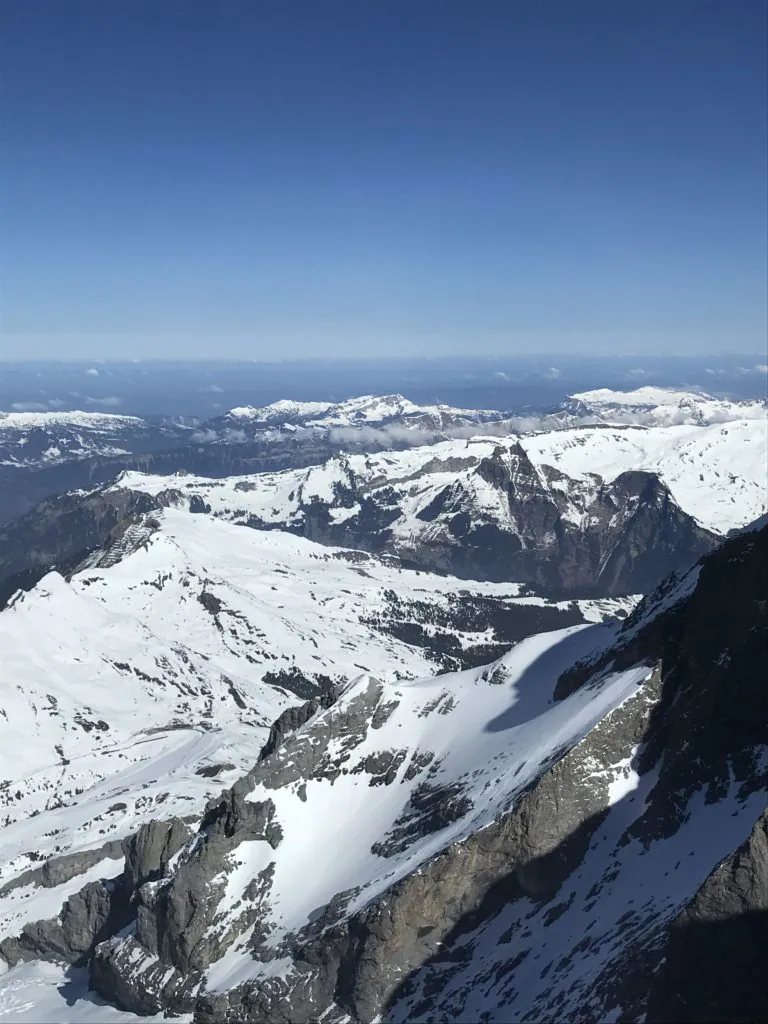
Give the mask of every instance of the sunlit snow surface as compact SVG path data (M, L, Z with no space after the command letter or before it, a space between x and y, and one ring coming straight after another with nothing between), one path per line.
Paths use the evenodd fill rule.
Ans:
M563 667L616 628L607 624L571 628L525 640L498 664L497 682L488 682L481 669L439 677L425 653L365 624L368 612L382 606L384 589L438 603L458 588L522 603L542 600L518 596L515 584L480 584L400 570L367 556L360 565L343 553L285 534L247 530L204 516L168 509L159 516L159 528L135 541L114 566L82 570L68 583L54 572L0 613L3 713L0 717L0 811L0 886L16 878L49 856L100 847L108 840L120 840L149 818L198 815L206 800L253 765L273 718L298 697L261 682L264 672L282 665L353 681L337 706L342 708L376 676L399 709L362 744L359 755L394 746L413 754L421 747L433 751L439 779L470 776L475 809L454 827L387 861L371 855L370 845L386 833L418 781L370 789L365 775L342 777L334 788L310 781L305 803L291 790L272 792L286 835L276 867L274 913L278 932L303 924L335 891L359 884L363 900L450 842L492 819L509 797L511 772L520 771L512 789L526 781L557 744L573 742L638 685L643 671L610 682L597 698L549 707L552 684ZM17 935L25 922L55 916L63 901L91 880L120 874L119 852L53 890L22 884L0 897L0 936ZM16 967L0 981L0 1018L22 1019L29 1001L57 999L51 967ZM245 868L232 875L224 899L233 900L264 852L253 842L237 853ZM88 999L68 1008L65 996L48 1020L97 1020L99 1011ZM212 969L211 983L228 983L247 967L237 947ZM582 610L599 623L611 602L582 602ZM306 871L306 836L316 842L315 872ZM199 600L206 593L222 603L216 615ZM338 857L338 835L349 837ZM213 778L198 773L220 768Z
M219 480L190 476L156 476L133 471L122 474L116 486L156 494L173 489L185 496L200 495L216 516L245 524L252 515L265 524L281 527L294 525L302 507L314 500L332 502L336 488L349 488L352 481L362 493L393 487L401 514L391 525L395 546L402 551L429 542L436 525L420 515L448 487L462 487L468 506L503 527L514 530L506 493L474 471L480 462L519 443L532 461L543 488L559 489L565 485L556 478L547 483L546 467L553 467L576 481L576 491L568 490L565 517L578 524L599 478L609 483L628 470L657 472L679 506L708 529L721 533L744 526L768 510L768 475L766 471L768 424L764 408L757 405L755 417L708 425L638 426L584 426L509 437L477 437L466 440L456 439L402 451L336 456L321 466ZM336 520L359 513L359 504L337 510Z
M556 677L576 660L611 642L614 626L593 625L543 634L522 642L493 668L440 676L424 651L372 628L367 620L385 607L384 590L438 605L462 590L524 604L544 601L520 595L517 585L477 583L401 570L366 555L353 562L349 554L276 531L264 533L235 526L253 514L277 526L288 524L301 499L330 499L352 472L369 487L398 486L406 515L394 527L404 541L429 528L417 516L437 494L478 461L518 438L455 440L411 451L340 457L312 469L221 480L124 474L119 486L200 494L212 507L212 517L168 509L155 532L133 536L117 564L83 570L69 583L54 573L0 614L0 887L53 854L92 849L130 834L146 819L199 814L206 800L251 767L275 717L299 697L263 682L265 672L293 668L351 681L333 715L378 679L383 683L382 703L398 703L380 729L367 731L348 768L385 749L405 752L394 784L370 787L367 774L342 774L333 785L319 779L269 792L258 786L250 799L273 799L285 837L275 852L258 841L241 845L220 906L224 921L254 873L276 861L270 900L272 942L309 922L334 894L354 887L349 912L510 808L523 788L602 719L639 691L650 669L643 665L605 677L556 705L551 698ZM544 919L547 909L519 900L474 935L470 974L485 980L472 993L462 990L460 977L446 985L447 1020L509 1019L498 1007L517 997L532 1021L573 1017L588 979L619 955L621 931L651 929L670 916L720 859L744 839L760 807L731 798L714 805L693 801L689 818L674 838L645 849L635 842L617 848L616 839L641 812L652 778L638 778L632 754L599 773L609 811L583 863L558 896L570 906L558 920ZM766 510L765 415L718 422L715 409L710 425L577 427L519 438L541 477L551 465L593 488L595 473L609 481L630 468L657 471L682 507L711 529L726 533ZM38 963L15 968L0 978L0 1020L103 1021L137 1019L89 997L84 974ZM461 783L472 807L451 824L385 859L370 852L402 814L424 774L404 779L415 754L432 753L430 779L437 784ZM89 880L118 875L122 862L108 857L55 890L25 884L0 897L0 937L18 934L24 922L49 917ZM207 972L210 988L226 988L254 975L245 935ZM477 508L501 516L509 512L491 486L467 477ZM414 996L396 1006L385 1020L407 1021L427 968ZM580 602L586 618L599 623L610 602ZM259 970L284 973L292 966L279 958ZM618 872L615 887L603 881L607 864ZM516 959L513 993L503 968ZM596 884L601 883L599 916L591 910ZM613 1019L613 1007L593 1007L601 1019ZM333 509L337 520L356 511Z
M129 1022L156 1024L167 1019L163 1015L139 1016L123 1012L101 999L93 992L88 990L88 969L65 969L58 965L39 961L19 965L0 977L0 1020L5 1024L97 1024L125 1024ZM191 1014L174 1017L180 1024L189 1024L193 1018Z

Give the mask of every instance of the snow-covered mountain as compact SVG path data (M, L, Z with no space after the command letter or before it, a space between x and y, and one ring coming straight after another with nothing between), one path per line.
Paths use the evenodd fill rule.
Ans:
M333 664L347 682L301 705L291 699L246 774L218 765L219 750L125 766L125 775L91 783L106 807L91 821L97 798L76 792L24 822L2 897L8 930L0 951L12 967L0 981L0 1007L48 1006L51 1019L85 1020L105 1011L93 998L136 1014L178 1013L198 1022L383 1021L697 1020L707 997L726 1002L732 1020L761 1018L765 996L752 930L731 918L768 911L765 793L768 782L768 717L765 579L768 568L768 529L743 532L643 601L624 622L576 625L529 637L490 664L440 676L379 671L376 643L356 630L359 590L321 616L322 601L340 600L335 553L295 538L244 530L203 516L172 510L80 574L68 585L107 618L95 623L94 664L115 616L145 617L161 635L176 636L192 605L205 622L189 671L170 665L190 690L201 654L206 674L225 672L246 705L256 691L230 669L226 649L234 633L265 645L257 630L286 619L286 606L302 593L302 635L353 648ZM47 580L0 616L43 616L62 674L69 629L56 632L42 610L66 584ZM369 597L393 568L369 559L338 564L350 578L356 568ZM190 775L207 762L226 787L201 810L205 773L179 783L166 766ZM88 966L95 997L85 992L81 973L60 974L61 1015L51 972L40 960ZM36 863L34 851L70 841L74 833L80 855ZM212 693L238 731L251 724L237 702L218 690ZM727 931L729 959L754 963L754 971L714 971ZM302 560L322 562L323 572L270 583ZM119 849L103 842L125 835L123 821L146 821ZM123 700L103 685L88 688L91 701ZM122 573L120 613L104 597ZM692 967L706 964L720 989L699 981ZM40 681L72 699L67 677ZM357 678L343 673L341 662L366 658ZM255 619L253 588L264 594L263 618ZM382 660L397 663L397 644ZM12 844L13 824L1 839Z
M188 443L193 432L190 428L171 423L151 423L138 417L97 412L72 411L68 412L0 412L0 523L9 521L22 514L46 496L110 479L125 466L146 466L151 454L178 448ZM172 469L178 468L179 462L168 465Z
M294 432L299 428L317 441L318 436L358 444L371 450L409 445L483 432L481 427L502 435L597 422L615 424L654 425L706 424L767 418L766 402L722 400L703 393L644 387L627 393L603 389L571 395L555 412L528 412L524 417L509 411L457 408L447 405L419 405L400 395L367 395L335 403L281 400L263 407L238 407L195 428L174 423L154 424L138 417L97 412L0 412L0 465L15 468L45 467L92 458L106 459L175 448L191 441L196 445L253 440L278 442L281 431Z
M645 386L628 392L600 389L572 394L554 410L526 411L525 415L512 411L457 408L446 405L419 405L398 394L381 396L369 395L334 403L281 400L264 407L239 407L205 424L204 430L238 438L270 427L305 428L317 431L339 428L393 427L393 440L407 440L407 432L400 436L394 428L401 427L406 430L466 435L466 429L482 424L494 424L494 432L519 432L524 422L530 429L549 429L554 426L596 423L644 425L648 426L697 425L765 418L767 401L719 399L702 391L688 391Z
M702 391L690 391L646 386L630 391L617 391L603 388L574 394L562 404L563 411L569 413L576 421L590 418L613 424L623 424L667 426L685 424L705 425L748 419L765 419L768 408L768 398L761 401L717 398Z
M535 467L520 444L480 440L442 449L411 450L408 462L391 453L381 457L339 457L311 470L214 480L184 475L169 478L127 472L112 486L47 502L0 533L0 601L19 587L27 587L53 566L66 573L87 552L118 536L132 516L169 505L261 530L285 530L321 543L391 554L403 564L466 578L530 583L560 597L570 594L605 596L647 591L672 568L685 568L717 540L678 506L655 474L626 472L607 485L595 476L577 481L548 466Z
M492 410L458 409L447 405L418 405L400 394L360 396L336 403L302 402L281 400L264 407L242 407L233 409L221 417L207 422L202 431L214 431L224 438L233 435L239 439L269 426L279 426L293 428L300 426L313 431L337 430L341 428L373 428L389 429L393 440L407 440L409 432L440 432L454 428L473 427L478 424L503 420L503 413ZM397 428L403 428L402 437L396 434Z
M126 469L165 474L183 470L216 477L320 464L340 450L375 451L439 441L458 431L467 436L477 431L478 424L493 421L494 428L506 433L509 424L493 411L454 409L448 406L418 406L399 395L358 397L338 404L280 401L264 408L238 408L196 427L173 423L154 425L138 418L76 412L0 414L0 523L15 519L48 495L103 483Z
M1 615L0 715L0 939L14 939L28 921L48 917L86 883L110 871L122 853L121 841L157 814L199 818L204 802L251 767L278 716L311 698L320 707L363 672L391 682L487 661L531 634L572 623L599 622L632 609L635 600L555 603L525 592L519 585L464 582L410 571L365 553L322 547L284 533L244 530L212 518L169 509L131 525L108 549L92 554L68 582L51 572L29 593L18 593ZM52 858L56 868L39 869Z
M52 565L67 572L87 550L100 547L124 518L166 505L177 505L246 525L289 530L322 542L392 553L416 566L476 578L529 581L560 590L591 587L605 593L648 590L671 568L682 568L714 543L713 535L739 528L768 510L768 420L764 416L702 426L689 424L666 427L598 426L571 427L507 437L458 438L407 450L339 455L301 470L239 474L240 460L227 463L228 477L211 471L206 452L217 450L215 445L200 445L203 473L163 474L163 467L183 465L185 449L177 449L171 462L159 458L142 463L143 472L125 471L116 483L47 499L29 514L0 529L0 603L16 586L28 586ZM284 454L289 461L303 451L311 463L320 455L300 445Z
M197 489L217 513L225 502L230 509L238 507L270 524L291 522L301 507L319 504L344 508L343 493L351 490L371 500L384 491L391 506L393 493L407 500L407 524L394 530L412 534L428 506L449 487L462 486L473 493L479 511L504 501L493 481L485 479L488 460L518 458L540 486L569 503L569 518L581 523L587 503L601 482L611 485L627 472L656 473L677 504L705 528L721 534L746 524L768 510L768 475L765 468L768 449L768 419L763 417L701 427L687 425L659 428L591 426L520 435L506 440L478 437L467 440L454 440L404 451L337 457L318 468L263 475L252 480L207 481L187 478L175 480L125 475L118 485L156 493L177 488L190 494ZM350 509L335 518L351 519Z
M182 432L180 428L150 424L140 417L93 412L75 411L71 412L26 412L0 413L0 465L17 468L55 465L70 460L80 460L95 457L110 457L155 449L173 443Z

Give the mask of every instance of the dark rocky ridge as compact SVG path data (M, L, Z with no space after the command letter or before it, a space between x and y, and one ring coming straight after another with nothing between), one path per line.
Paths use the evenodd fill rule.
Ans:
M768 1021L768 986L765 980L765 965L768 961L768 809L761 816L745 843L717 867L669 928L664 954L665 959L650 993L647 1019L650 1024L693 1024L718 1021Z
M720 802L735 785L740 800L768 792L768 559L768 527L735 537L703 561L695 589L659 615L653 611L671 597L675 581L638 607L623 629L617 645L559 682L560 697L593 679L596 672L624 669L642 659L656 665L657 700L650 704L634 766L640 777L656 778L645 809L620 838L620 845L636 840L646 847L673 838L686 821L693 796L703 793L707 804ZM578 1002L579 1020L598 1023L610 1008L624 1007L620 1019L655 1022L768 1020L768 994L762 967L768 947L768 849L765 813L760 817L747 841L713 870L707 880L672 921L651 919L628 933L619 956L593 978ZM509 889L512 874L501 888L492 888L485 906L459 923L440 951L391 997L385 1022L413 1019L414 1003L407 1001L417 977L423 996L414 1018L447 1021L461 1018L462 1001L475 986L489 984L493 977L467 973L464 993L450 1005L445 1000L446 965L471 930L490 920L515 893ZM556 1004L525 1005L510 1001L509 1018L530 1021L554 1018ZM594 832L600 816L583 820L557 854L565 858L580 834ZM602 725L588 737L591 744L601 732ZM397 1009L405 999L409 1010Z

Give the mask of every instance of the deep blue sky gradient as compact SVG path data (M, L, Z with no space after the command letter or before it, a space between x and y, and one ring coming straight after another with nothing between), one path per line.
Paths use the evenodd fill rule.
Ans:
M561 0L408 0L311 0L3 0L0 16L0 355L6 358L196 356L261 358L314 355L558 352L760 352L767 333L766 4L760 0Z

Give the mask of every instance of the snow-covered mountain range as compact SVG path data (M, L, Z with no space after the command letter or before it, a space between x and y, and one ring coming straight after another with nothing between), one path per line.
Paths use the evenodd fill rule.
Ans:
M686 947L693 942L699 968L723 954L719 930L730 929L730 953L758 966L749 928L733 934L731 914L766 912L768 747L764 580L768 565L768 528L740 533L682 577L672 577L624 621L569 626L529 637L488 665L445 675L382 673L375 643L356 632L361 593L321 614L322 601L340 599L335 573L359 570L374 602L389 568L371 558L352 563L306 541L250 531L188 512L170 510L66 584L54 576L0 615L36 618L60 672L40 679L52 698L73 700L74 679L105 708L50 771L77 772L78 752L92 766L112 738L96 721L155 672L158 679L135 704L135 740L100 755L117 764L70 783L33 817L11 802L3 842L16 850L0 890L6 933L0 951L11 967L0 981L0 1012L17 1021L45 1005L50 1019L173 1012L195 1022L380 1021L696 1020L704 998L729 1000L731 1019L749 1019L764 998L757 970L733 981L719 972L717 993L693 973ZM284 622L297 592L302 598L301 644L293 626L280 646L299 651L310 635L349 650L321 666L346 680L304 702L267 684L286 708L265 740L249 702L266 688L235 673L227 647ZM118 691L92 685L105 660L96 647L90 666L75 638L65 676L71 626L50 616L63 588L89 606L94 634L113 658L116 635L133 631L140 660L151 646L141 621L152 623L151 651L165 652L194 605L194 647L130 667ZM163 691L176 714L198 715L178 702L224 708L220 729L170 729L158 720ZM328 559L328 591L312 572L314 598L294 573L275 591L269 581L305 559ZM28 698L56 730L55 717L33 690ZM341 667L362 654L370 661L352 678ZM382 662L397 664L396 644ZM60 855L37 864L55 845ZM703 919L714 935L695 930Z
M408 570L364 553L323 547L285 533L252 531L188 512L166 510L129 528L116 545L92 555L69 582L50 572L30 593L19 593L0 616L2 714L0 718L0 815L0 939L14 938L27 921L54 913L58 905L121 856L121 841L158 813L185 818L249 768L281 713L311 698L322 703L365 672L391 682L488 661L525 637L544 630L626 615L636 600L553 602L526 593L519 585L469 584ZM36 885L35 867L53 857L65 865L52 883Z
M701 424L767 419L766 403L725 401L701 394L644 388L634 392L595 391L573 396L555 410L500 411L464 409L443 405L417 405L401 395L365 396L336 403L278 401L269 406L236 408L195 428L170 422L155 425L134 417L89 413L0 413L0 523L17 517L48 495L105 482L127 469L164 474L184 470L215 477L318 465L337 453L372 452L431 444L450 438L467 438L480 433L503 437L593 423L633 424Z
M766 402L717 398L700 391L685 391L647 387L625 392L603 389L573 394L556 409L525 412L457 408L446 405L419 406L401 395L364 396L337 403L279 401L264 407L243 407L234 409L204 426L222 436L258 431L267 427L301 427L314 430L363 427L402 427L409 431L460 433L479 424L494 424L496 429L518 431L524 422L546 428L559 424L584 424L588 422L665 426L685 424L700 425L766 416ZM393 439L401 438L393 429Z
M233 410L197 432L142 435L143 422L109 417L5 426L12 431L37 430L50 467L11 459L2 469L24 500L57 490L0 532L0 1021L133 1021L175 1015L195 1024L407 1024L424 1021L672 1021L761 1019L767 1015L760 956L768 937L768 778L768 527L755 522L768 511L766 407L644 388L632 393L586 392L533 419L411 403L400 395Z
M220 418L208 421L204 428L216 432L225 437L234 433L238 436L271 427L295 428L301 426L309 430L338 430L342 428L391 428L394 439L397 428L404 429L403 439L407 439L408 433L413 431L438 432L461 427L472 427L478 424L503 420L505 415L501 411L462 409L443 404L425 406L416 404L400 394L382 396L374 395L361 396L336 403L304 402L281 400L264 407L242 407L233 409Z
M412 534L429 505L443 495L446 487L470 490L478 511L485 508L500 516L508 510L493 507L503 501L486 461L496 459L507 473L523 471L534 476L537 484L568 503L568 517L583 526L584 506L602 482L610 485L627 472L656 473L677 504L706 528L721 534L750 522L768 509L768 483L764 459L768 446L768 420L755 418L704 427L632 428L582 427L515 436L507 440L479 437L466 440L453 440L409 450L368 455L337 456L318 468L215 481L181 475L176 478L125 473L116 486L156 493L176 489L188 494L199 493L216 513L240 509L269 525L291 523L301 509L315 504L343 510L330 518L345 522L360 511L344 500L351 491L361 501L386 490L387 504L391 505L393 492L403 500L406 523L399 531Z
M25 584L56 564L65 571L87 551L101 546L126 516L173 504L253 527L288 530L325 543L391 553L415 566L475 578L532 582L562 592L573 589L609 593L646 591L673 568L683 568L715 543L716 536L745 525L768 510L768 419L747 418L726 423L648 427L581 426L503 437L456 438L431 445L380 453L339 455L307 469L222 477L126 471L113 483L49 499L15 522L0 528L0 592Z

